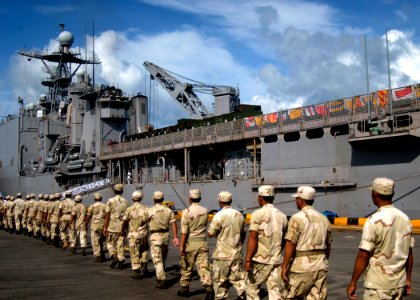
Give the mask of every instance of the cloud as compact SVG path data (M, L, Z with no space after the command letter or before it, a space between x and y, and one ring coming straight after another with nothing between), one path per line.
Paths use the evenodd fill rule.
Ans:
M36 5L34 6L34 10L41 14L45 14L45 15L62 13L67 12L72 12L76 10L77 9L73 6L68 4L64 4L60 5Z
M401 10L396 10L395 13L397 16L398 17L404 22L407 22L408 21L408 17L407 14L406 14Z

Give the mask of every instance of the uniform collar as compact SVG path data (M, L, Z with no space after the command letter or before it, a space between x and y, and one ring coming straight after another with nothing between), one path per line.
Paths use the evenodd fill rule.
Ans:
M262 207L273 207L273 204L269 203L267 203Z
M387 205L385 205L379 208L378 207L378 211L380 211L384 209L393 207L393 205L391 204Z
M302 208L302 211L306 211L307 210L312 209L314 208L310 205L306 205L306 206Z

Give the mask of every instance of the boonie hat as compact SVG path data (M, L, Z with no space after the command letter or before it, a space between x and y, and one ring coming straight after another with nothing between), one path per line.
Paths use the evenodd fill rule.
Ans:
M189 193L190 194L190 198L193 199L200 199L201 197L201 191L198 189L191 189Z
M94 194L94 200L101 200L102 198L102 194L98 192Z
M82 196L78 195L75 197L75 201L77 202L81 202L82 200Z
M258 188L258 196L266 197L270 197L274 196L274 187L270 185L263 185Z
M220 202L226 203L230 203L232 200L232 194L230 192L226 191L223 191L219 193L219 197L218 197Z
M132 200L135 201L140 201L143 197L143 195L141 191L134 191L132 195Z
M373 180L371 190L375 191L380 194L383 195L388 196L393 194L394 192L394 181L388 178L383 177L381 178L376 178Z
M164 195L163 192L159 191L155 191L153 194L153 199L158 200L164 199Z
M114 191L123 191L123 185L121 184L115 184L114 187Z
M316 192L316 191L313 187L309 186L299 186L296 193L291 196L294 198L300 198L306 200L313 200L315 196Z

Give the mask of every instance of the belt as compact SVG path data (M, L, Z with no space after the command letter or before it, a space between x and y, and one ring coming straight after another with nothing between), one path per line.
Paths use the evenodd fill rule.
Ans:
M150 234L157 233L166 233L170 232L166 229L161 229L163 230L150 230Z
M305 251L296 251L296 253L295 257L298 258L296 257L310 256L321 255L326 253L326 250L309 250Z
M206 237L189 237L188 240L188 242L205 241L206 241Z

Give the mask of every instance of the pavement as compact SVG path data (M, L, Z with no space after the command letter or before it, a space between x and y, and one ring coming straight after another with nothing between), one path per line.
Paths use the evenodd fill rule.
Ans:
M166 267L169 289L161 290L154 288L155 280L153 264L149 263L148 267L150 275L142 280L130 279L131 271L128 252L124 270L109 269L110 261L103 263L95 263L90 246L85 257L81 256L80 251L74 255L68 250L58 249L47 245L40 240L20 235L11 234L0 230L0 299L155 299L183 299L176 295L179 285L180 274L178 249L170 245ZM359 242L362 232L356 228L335 228L333 235L332 253L330 259L330 268L328 274L328 299L346 300L345 290L351 276ZM417 244L414 250L414 266L412 274L413 293L408 299L420 299L420 237L416 235ZM205 293L195 273L190 289L192 295L187 299L204 299ZM362 277L358 284L358 299L362 299ZM229 299L236 299L236 294L232 286L229 293ZM261 292L261 299L268 299L265 285ZM210 239L210 251L214 250L215 240Z

